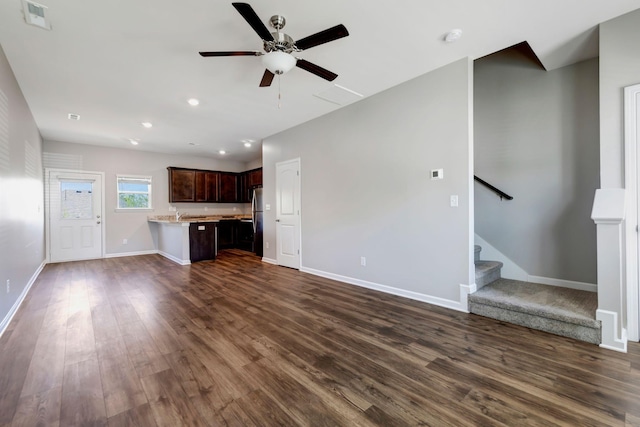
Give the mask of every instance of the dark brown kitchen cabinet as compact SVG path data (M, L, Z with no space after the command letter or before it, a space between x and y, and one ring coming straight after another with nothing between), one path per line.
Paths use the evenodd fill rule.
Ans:
M238 202L238 174L229 172L220 172L220 185L219 202L227 203L232 202Z
M237 221L237 238L236 247L239 249L251 252L254 252L254 236L253 223L249 221Z
M195 202L219 202L220 184L220 172L204 171L197 170L195 173Z
M216 233L216 223L210 222L212 223L191 223L189 227L189 238L190 258L191 262L196 262L204 260L211 260L215 259L217 250Z
M238 225L239 221L233 220L226 221L222 219L217 225L218 233L217 239L218 248L219 250L223 249L236 248Z
M169 202L226 203L250 203L250 189L262 184L262 168L242 173L203 170L174 167L168 167L169 187Z
M172 168L168 168L169 174L169 202L191 202L195 201L195 179L196 171L189 169Z
M239 202L250 203L251 201L251 189L262 186L262 168L258 168L240 174L239 179L239 193L238 200Z
M262 186L262 168L258 168L258 169L251 170L247 172L248 178L248 184L249 188L257 187Z

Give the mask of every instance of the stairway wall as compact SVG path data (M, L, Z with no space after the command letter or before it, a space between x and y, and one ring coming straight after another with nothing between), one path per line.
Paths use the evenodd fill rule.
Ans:
M515 200L503 201L484 187L475 183L475 232L530 275L586 283L596 283L596 239L595 226L590 218L593 195L599 183L598 59L590 60L552 71L546 71L520 50L511 49L474 61L474 148L475 174L513 196Z

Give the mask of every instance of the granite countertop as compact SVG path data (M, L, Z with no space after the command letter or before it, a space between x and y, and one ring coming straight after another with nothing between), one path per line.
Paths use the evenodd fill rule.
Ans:
M167 223L175 223L179 224L205 222L218 222L222 220L238 220L251 221L251 215L246 214L230 215L190 215L186 214L181 216L180 220L176 220L175 215L162 215L148 216L147 220L150 222Z

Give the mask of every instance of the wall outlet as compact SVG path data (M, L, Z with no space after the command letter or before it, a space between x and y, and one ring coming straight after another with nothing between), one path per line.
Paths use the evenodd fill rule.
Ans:
M269 249L269 242L265 242L266 249Z
M366 266L366 256L365 258L364 256L360 258L360 262L361 266Z
M450 198L450 206L453 207L458 207L458 196L456 195L451 195Z
M168 212L175 212L177 211L177 207L173 206L170 206L168 210L170 211Z
M206 205L204 208L204 211L208 211L208 207Z
M122 243L123 245L127 245L128 243L128 239L123 239Z
M236 211L238 209L235 207L233 207L233 211Z
M7 279L6 284L6 293L10 293L10 281L11 280Z

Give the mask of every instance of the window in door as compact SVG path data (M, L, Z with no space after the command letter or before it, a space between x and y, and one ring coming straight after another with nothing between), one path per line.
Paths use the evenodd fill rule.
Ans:
M89 219L93 218L93 182L79 181L67 181L61 180L60 183L60 219Z

